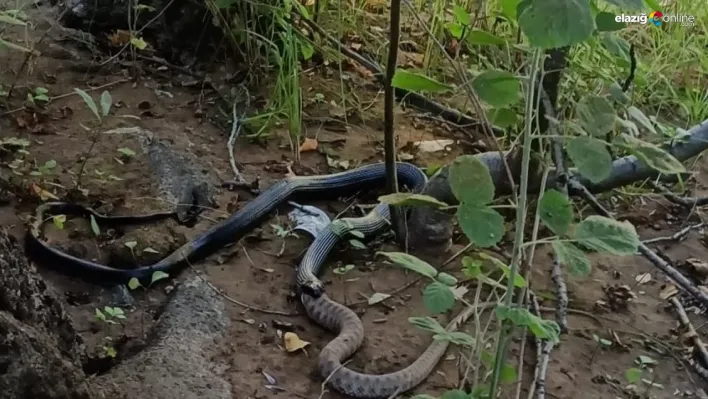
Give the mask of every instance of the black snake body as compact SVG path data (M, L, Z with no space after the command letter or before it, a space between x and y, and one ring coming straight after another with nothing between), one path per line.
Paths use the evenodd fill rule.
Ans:
M365 192L382 187L385 180L385 167L382 162L335 174L306 177L292 177L277 182L226 220L218 224L155 264L131 269L114 268L72 256L51 247L41 239L43 223L60 214L94 218L99 225L134 224L176 217L175 213L166 212L137 216L105 216L79 205L62 202L45 203L39 207L26 236L26 251L29 257L41 264L53 267L63 273L76 276L105 285L127 284L130 279L135 278L148 284L153 273L159 271L172 274L191 263L203 259L229 243L238 241L285 201L304 195L318 198L342 196L354 192ZM317 236L309 248L297 271L297 282L302 292L301 299L309 317L322 326L339 334L320 353L319 368L325 378L332 374L329 384L340 392L359 398L380 398L407 391L422 382L433 369L447 348L447 341L436 341L412 364L399 372L382 375L367 375L342 367L342 363L356 351L363 341L364 331L360 320L352 310L330 299L324 292L322 283L318 277L321 268L330 251L343 236L354 229L369 236L375 234L389 225L389 205L379 204L366 216L335 221ZM426 175L413 164L397 163L398 183L414 191L420 191L428 181ZM452 324L453 328L465 319L459 317Z

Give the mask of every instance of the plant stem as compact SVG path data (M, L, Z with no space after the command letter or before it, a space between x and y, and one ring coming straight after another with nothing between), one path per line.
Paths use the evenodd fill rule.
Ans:
M520 187L518 199L516 216L515 237L507 286L503 305L508 308L512 305L514 293L514 281L519 269L519 264L522 258L525 221L527 204L528 181L530 165L532 137L534 132L534 119L533 114L535 107L535 79L530 79L526 98L525 121L525 128L523 134L522 163L520 181ZM508 331L513 327L508 320L504 320L500 329L490 390L490 398L496 398L496 393L499 385L502 367L506 360L507 344L509 336ZM537 48L532 56L530 76L535 76L542 60L543 51Z
M386 170L386 184L388 193L396 193L398 190L396 158L395 134L394 129L394 89L392 85L392 80L396 70L398 48L400 37L400 0L392 0L390 11L390 38L388 60L386 67L384 117L384 146ZM399 221L399 208L391 206L391 222L398 241L402 243L401 231Z

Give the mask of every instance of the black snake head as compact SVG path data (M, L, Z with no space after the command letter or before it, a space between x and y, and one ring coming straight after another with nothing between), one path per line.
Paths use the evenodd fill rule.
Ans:
M302 293L304 293L314 298L320 298L324 293L324 285L321 280L309 280L302 283L299 287Z

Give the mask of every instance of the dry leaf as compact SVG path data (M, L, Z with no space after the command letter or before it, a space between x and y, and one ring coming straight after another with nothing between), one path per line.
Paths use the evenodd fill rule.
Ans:
M452 291L456 299L461 299L465 296L464 295L468 293L469 289L465 286L460 285L453 288Z
M421 151L428 153L443 151L449 146L453 145L455 140L432 140L430 141L419 141L413 144Z
M300 148L300 152L302 152L315 151L318 147L318 142L316 139L306 138L305 139Z
M661 289L660 294L660 298L664 300L665 300L672 297L678 293L678 290L676 286L672 284L670 284Z
M647 272L636 276L635 279L635 280L639 285L648 283L649 282L652 280L652 274Z
M43 202L49 199L58 200L60 199L50 192L33 183L31 187L35 194L39 196Z
M131 35L129 31L119 29L114 33L107 35L107 37L112 47L122 47L126 45L131 40Z
M379 303L388 298L392 296L391 295L383 293L375 293L370 297L368 299L368 303L369 305L373 305Z
M288 352L294 352L304 348L310 344L309 342L300 339L297 334L290 332L286 332L283 337L285 348Z

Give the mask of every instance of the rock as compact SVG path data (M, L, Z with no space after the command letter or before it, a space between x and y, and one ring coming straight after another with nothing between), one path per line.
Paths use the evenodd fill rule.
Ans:
M205 356L209 346L222 339L228 330L229 322L221 297L202 280L197 277L178 286L157 323L150 339L151 346L115 367L109 375L98 377L97 383L105 388L108 397L117 399L126 398L134 398L137 391L141 397L156 399L231 399L231 385L214 371L214 366Z

